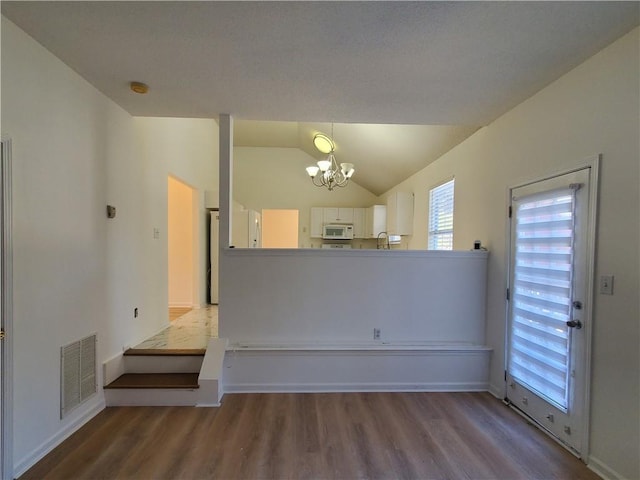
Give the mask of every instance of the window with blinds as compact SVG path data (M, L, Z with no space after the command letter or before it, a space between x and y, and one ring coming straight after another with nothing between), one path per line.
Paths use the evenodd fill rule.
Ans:
M430 190L429 195L429 205L428 250L453 250L453 227L454 193L454 179L438 186Z
M568 405L570 334L566 322L570 319L571 313L574 235L574 192L570 188L524 197L513 201L515 230L514 247L515 253L512 292L512 330L510 342L511 351L509 373L521 383L566 411Z

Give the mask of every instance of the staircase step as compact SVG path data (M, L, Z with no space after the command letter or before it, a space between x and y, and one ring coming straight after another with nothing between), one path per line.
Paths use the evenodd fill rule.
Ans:
M128 373L122 375L110 384L104 387L106 389L195 389L199 388L198 379L199 373Z

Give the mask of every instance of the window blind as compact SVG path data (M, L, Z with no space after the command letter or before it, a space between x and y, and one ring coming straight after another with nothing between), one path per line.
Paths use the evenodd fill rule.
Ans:
M428 249L433 250L453 250L453 218L454 196L454 180L452 180L430 190L429 197L429 219L428 242Z
M574 191L565 189L514 199L515 243L514 275L513 279L511 351L509 370L511 375L520 382L563 409L567 409L568 399L570 333L566 324L571 314L574 232Z

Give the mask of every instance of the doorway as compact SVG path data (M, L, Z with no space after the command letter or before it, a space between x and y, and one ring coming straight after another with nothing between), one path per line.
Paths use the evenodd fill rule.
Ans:
M12 287L13 283L12 272L12 226L11 155L11 140L2 138L0 150L0 172L1 176L0 187L0 215L1 221L0 242L1 246L0 265L0 370L2 374L0 385L0 478L13 478L12 439L13 426L12 421L12 383L13 373L12 352L13 314Z
M593 282L593 258L595 234L596 165L511 189L510 221L510 268L508 298L508 337L506 374L507 400L578 455L586 453L588 425L588 383L590 375L591 289Z
M298 210L286 209L264 209L262 212L262 248L298 248L298 220L299 214Z
M168 302L169 310L183 311L199 305L196 261L198 257L198 246L197 197L196 192L192 187L172 176L168 176L168 224L167 232L168 246Z

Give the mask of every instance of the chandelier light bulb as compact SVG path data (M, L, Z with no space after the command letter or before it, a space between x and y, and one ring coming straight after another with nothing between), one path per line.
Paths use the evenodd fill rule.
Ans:
M331 161L329 160L320 160L322 161L318 161L317 164L319 168L322 172L326 172L331 166Z
M316 176L319 170L319 167L315 166L310 166L306 168L306 170L310 177L313 178Z

